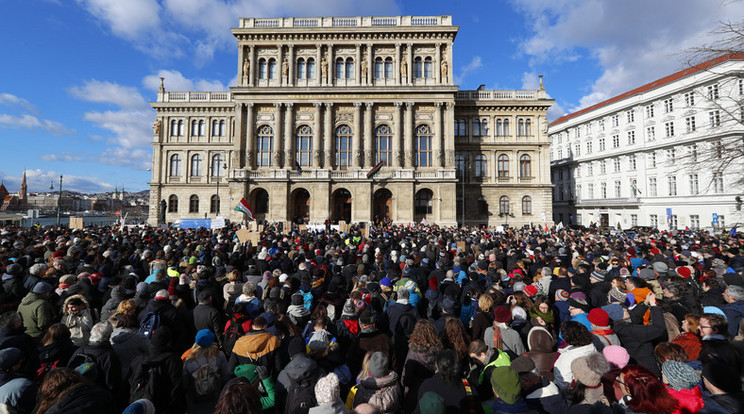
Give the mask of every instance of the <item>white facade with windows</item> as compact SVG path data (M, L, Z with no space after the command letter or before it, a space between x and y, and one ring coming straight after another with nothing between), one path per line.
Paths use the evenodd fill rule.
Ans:
M555 186L553 194L553 218L556 223L630 227L636 225L672 229L711 227L725 228L744 221L740 203L744 190L735 183L744 175L744 158L730 159L730 163L723 163L732 148L741 148L744 144L744 79L744 56L724 56L668 76L595 105L557 119L549 127L552 179ZM590 151L595 140L598 151ZM582 147L588 148L586 152L576 151ZM715 213L718 223L713 223Z

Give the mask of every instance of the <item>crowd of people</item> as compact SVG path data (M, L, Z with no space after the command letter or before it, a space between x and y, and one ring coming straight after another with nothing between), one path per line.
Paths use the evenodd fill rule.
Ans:
M317 414L564 413L744 413L744 256L740 253L744 238L696 231L631 233L562 229L510 229L498 233L487 229L386 225L363 230L351 225L349 232L263 229L259 243L241 242L236 226L220 229L107 228L0 228L0 412L19 413Z

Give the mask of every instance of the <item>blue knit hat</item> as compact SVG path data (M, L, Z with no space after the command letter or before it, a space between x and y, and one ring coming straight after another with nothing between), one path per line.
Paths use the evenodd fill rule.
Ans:
M690 389L696 386L700 380L700 373L687 364L673 360L669 360L662 364L662 372L669 385L676 390Z
M211 346L214 342L216 338L214 334L211 330L207 329L201 329L196 335L195 339L195 343L201 347L206 347Z

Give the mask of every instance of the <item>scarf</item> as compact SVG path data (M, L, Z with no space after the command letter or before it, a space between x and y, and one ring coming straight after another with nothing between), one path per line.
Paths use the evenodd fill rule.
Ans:
M529 313L530 317L534 317L535 318L539 316L541 318L548 324L553 324L555 320L554 315L552 309L545 313L542 312L537 309L537 307L533 307L530 311Z

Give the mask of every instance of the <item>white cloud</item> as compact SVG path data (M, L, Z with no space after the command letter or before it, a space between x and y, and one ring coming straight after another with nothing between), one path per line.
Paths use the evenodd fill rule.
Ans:
M78 153L74 154L67 152L62 152L58 154L50 154L42 155L41 158L44 161L51 162L58 161L69 162L73 162L82 161L83 157Z
M468 64L461 68L459 75L454 77L455 84L461 84L464 78L470 73L482 67L482 58L479 56L474 56Z
M68 135L74 133L74 130L69 129L59 122L43 119L37 117L29 114L18 115L4 114L0 114L0 128L17 128L33 130L36 129L41 129L53 134L54 135Z
M148 105L145 100L136 88L124 86L109 82L94 80L86 81L83 86L76 86L69 89L69 92L76 97L90 102L107 103L113 104L125 108L141 108Z
M151 167L152 163L152 153L151 149L137 148L134 149L118 147L114 147L108 149L98 157L98 161L110 165L123 166L130 167L137 170L145 170Z
M186 78L180 71L164 70L160 70L157 74L146 76L143 80L143 84L146 89L153 90L157 90L160 85L160 77L164 77L164 86L167 91L227 91L228 87L219 81L215 80L199 79L193 80Z
M101 128L111 131L115 134L111 139L113 142L125 148L150 145L152 138L152 130L150 129L154 119L154 113L146 111L134 111L120 110L118 111L92 112L85 113L84 119L96 124Z
M528 22L532 22L532 35L521 43L521 51L530 57L530 63L533 68L585 59L596 61L601 71L600 77L592 82L579 102L574 102L572 110L588 106L682 69L685 63L679 52L706 39L708 33L717 27L719 21L744 15L744 2L713 2L709 0L658 0L654 1L638 0L613 1L593 0L511 0L517 10L523 14Z
M35 114L39 114L38 108L27 100L8 93L0 93L0 104L11 108L19 107L27 111Z
M92 193L106 191L111 191L115 185L94 177L84 176L86 177L64 174L62 190L66 191L70 191L86 193ZM45 192L49 191L49 186L52 181L56 191L58 188L60 173L55 171L50 171L39 169L26 170L28 188L30 192ZM9 190L20 187L22 176L8 176L0 171L0 177L5 183Z
M522 78L522 90L534 90L538 89L539 85L539 78L537 73L531 72L524 72Z

